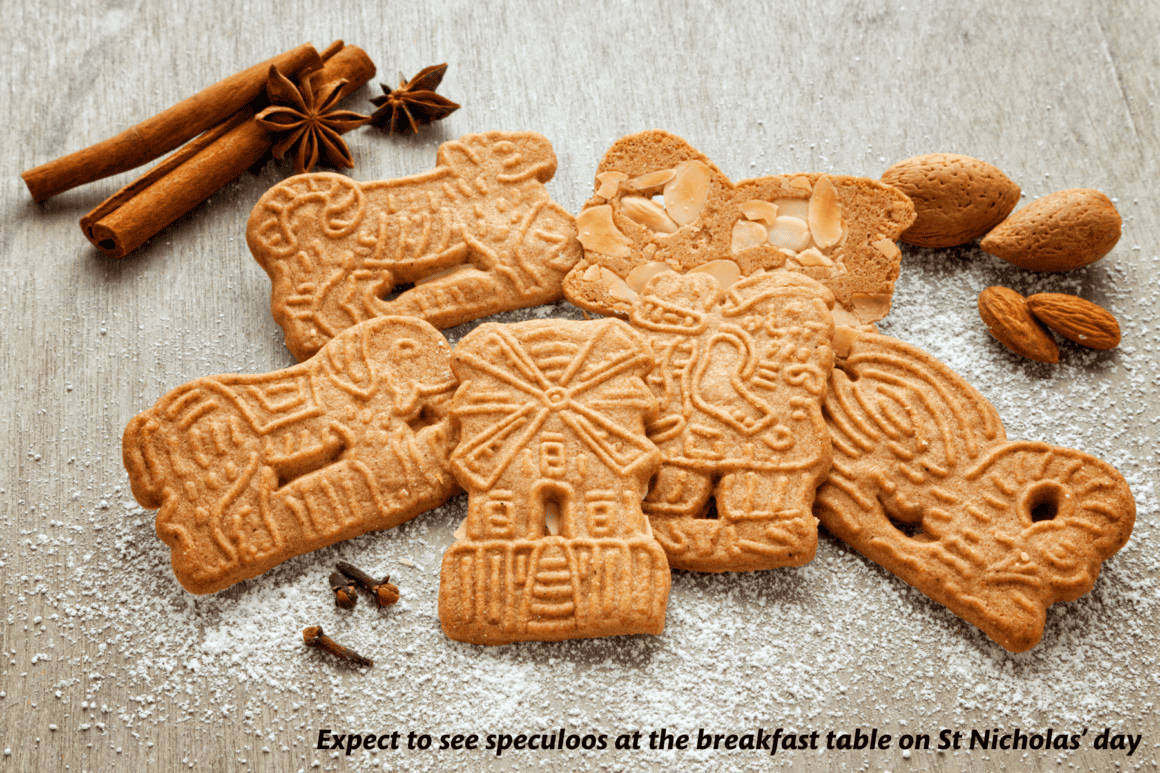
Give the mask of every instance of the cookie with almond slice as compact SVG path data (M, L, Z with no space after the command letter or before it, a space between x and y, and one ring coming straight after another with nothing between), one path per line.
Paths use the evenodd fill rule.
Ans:
M724 285L763 271L789 271L807 276L828 287L838 301L834 313L836 324L858 328L880 320L889 310L901 255L895 241L915 220L914 206L904 194L885 184L869 178L821 174L788 174L750 179L734 184L715 164L681 138L658 129L622 137L605 154L596 172L595 193L576 219L584 257L564 278L564 294L574 305L599 314L627 318L642 288L655 273L669 268L680 273L703 269Z

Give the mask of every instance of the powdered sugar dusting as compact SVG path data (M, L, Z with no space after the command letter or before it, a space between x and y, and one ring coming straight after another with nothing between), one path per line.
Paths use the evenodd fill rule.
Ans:
M945 251L906 250L892 313L880 328L936 355L983 392L996 405L1012 439L1039 439L1089 451L1117 465L1132 487L1140 514L1130 544L1109 562L1091 595L1050 608L1043 642L1026 654L1012 655L939 606L823 533L816 560L800 569L717 575L675 572L665 635L482 648L447 640L435 612L440 560L466 510L464 495L396 529L363 537L289 561L263 576L211 597L191 597L173 580L166 547L153 535L153 514L135 505L125 484L105 488L96 480L72 499L85 507L21 535L21 548L43 558L41 573L7 578L6 680L32 678L44 662L66 659L73 677L45 687L39 702L52 705L61 733L98 745L114 725L130 729L144 743L162 742L173 725L188 723L210 748L225 726L243 726L251 741L231 751L237 764L269 760L274 769L470 769L487 759L504 770L551 762L564 768L621 770L678 764L689 770L763 769L834 751L725 752L649 750L648 732L699 733L807 732L874 728L892 734L1017 727L1025 730L1145 732L1152 721L1159 657L1154 648L1137 646L1156 637L1158 558L1147 547L1156 540L1155 423L1139 424L1154 386L1143 353L1155 349L1156 334L1145 322L1121 314L1125 343L1116 351L1096 354L1065 343L1059 367L1023 361L991 340L973 307L978 292L990 284L1006 284L1026 293L1042 290L1079 292L1119 311L1121 299L1141 285L1133 272L1114 261L1065 276L1030 276L970 248ZM438 750L442 734L535 734L556 737L562 727L569 734L606 734L609 749L536 751ZM379 611L366 596L354 611L336 610L325 578L339 558L393 579L402 593L398 605ZM334 733L417 734L434 735L432 749L331 751L315 749L320 729ZM301 630L311 624L377 662L373 670L348 667L302 645ZM918 749L906 757L895 746L888 752L845 752L854 766L940 754ZM614 750L616 736L642 731L640 750ZM1155 742L1147 737L1130 762L1155 764ZM75 535L93 529L96 548L80 553ZM501 315L504 320L540 318L544 308ZM556 304L547 316L582 317L567 304ZM193 746L187 758L192 766L209 763Z

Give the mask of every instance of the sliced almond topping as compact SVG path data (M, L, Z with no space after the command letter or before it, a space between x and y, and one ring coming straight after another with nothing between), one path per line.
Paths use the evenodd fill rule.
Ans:
M753 199L742 203L739 207L743 214L748 220L764 222L767 227L771 227L774 223L779 211L777 205L772 202L757 199Z
M704 163L698 160L687 160L677 165L674 170L675 175L664 187L664 197L665 207L670 217L680 225L686 225L696 220L706 205L710 189L710 170Z
M578 238L584 249L614 257L630 257L632 253L632 242L619 231L612 219L612 207L606 204L583 210L577 217Z
M413 285L418 286L437 280L442 279L459 274L474 273L486 278L488 274L469 265L458 265L424 277L415 281Z
M465 540L467 537L467 532L468 518L465 517L453 534L454 538L457 540Z
M882 238L872 242L873 247L890 260L894 260L900 257L900 250L894 241L886 238Z
M793 179L790 184L791 187L809 192L812 190L812 185L808 178L802 176L798 176Z
M842 236L842 221L841 212L837 197L837 191L826 175L818 178L809 202L808 224L815 243L822 249L831 248L839 242Z
M855 292L851 294L851 302L852 310L861 323L868 323L877 321L885 317L891 306L891 294L872 294Z
M847 309L839 305L834 307L831 313L836 327L857 328L863 324L861 320Z
M778 207L778 216L794 217L808 223L809 215L809 198L779 198L773 202Z
M638 293L640 292L650 279L657 275L666 271L673 271L672 267L666 262L652 262L634 267L626 277L625 281L629 288Z
M845 358L849 356L854 343L860 334L857 331L846 325L837 325L838 317L836 307L834 317L836 325L832 345L835 355L841 358ZM841 310L845 315L850 313Z
M593 264L587 268L582 277L585 282L594 282L601 281L601 267L597 264Z
M782 216L777 218L773 227L769 233L769 242L774 245L798 252L808 247L811 241L811 237L806 221L793 217Z
M718 259L692 269L687 274L702 273L708 274L718 281L722 288L727 288L738 280L741 275L740 267L732 260L724 259Z
M742 220L735 223L732 232L732 240L731 249L734 254L738 253L745 249L759 246L767 242L769 234L766 226L759 222L755 222Z
M634 178L628 182L628 187L638 191L659 187L664 185L674 178L676 174L676 169L666 169L647 173Z
M602 267L601 270L601 276L608 292L613 298L631 303L637 299L638 294L634 291L616 274L610 270Z
M807 267L822 266L831 267L834 265L833 261L815 248L811 248L801 251L796 257L797 262L802 266Z
M649 228L654 231L664 233L672 233L677 231L679 227L660 205L650 199L640 196L625 196L620 200L622 213L634 221Z
M617 193L620 183L628 179L627 175L623 173L615 171L609 171L600 173L596 175L597 186L595 192L597 196L607 199L613 198Z

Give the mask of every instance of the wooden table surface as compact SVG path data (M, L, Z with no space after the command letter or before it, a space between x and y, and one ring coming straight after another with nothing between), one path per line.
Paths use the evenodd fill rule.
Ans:
M202 4L2 2L0 203L0 771L206 770L688 770L1153 770L1160 742L1156 469L1160 332L1153 316L1160 294L1156 181L1160 154L1160 6L1148 0L899 1L526 3L433 0L419 3L240 0L208 11ZM1088 451L1118 466L1130 483L1140 512L1132 542L1107 564L1092 594L1050 609L1044 642L1016 656L823 533L817 559L802 569L715 576L676 572L664 635L482 649L446 640L435 616L439 560L466 508L463 496L407 525L307 555L217 595L195 597L177 585L149 512L134 502L121 461L121 432L130 418L184 381L218 372L261 373L293 363L269 311L269 281L247 252L243 227L258 196L291 172L276 164L243 176L123 261L107 260L85 241L76 223L83 214L135 176L131 172L33 204L18 173L103 139L227 75L306 41L322 48L337 38L366 49L389 85L431 63L450 63L441 91L464 106L444 122L405 139L361 129L349 136L358 180L386 179L431 169L439 142L491 129L537 130L553 141L560 167L548 190L573 214L588 196L602 151L625 133L659 126L684 136L734 178L815 171L878 177L891 162L942 150L987 159L1023 187L1023 203L1059 189L1089 186L1112 196L1124 218L1123 238L1107 258L1081 271L1037 276L969 247L941 250L905 248L893 310L881 328L942 358L994 402L1011 438L1043 440ZM1113 309L1125 330L1119 349L1097 354L1066 344L1058 367L1023 361L992 341L974 310L977 293L993 284L1079 294ZM679 734L819 733L889 733L887 749L650 751L650 732ZM395 577L404 599L389 611L336 612L325 586L330 566L339 557ZM441 735L560 734L607 738L603 751L439 750ZM346 669L301 646L301 629L313 622L377 659L370 671ZM1076 736L1078 749L968 750L971 731ZM401 750L317 750L320 730L337 735L400 733ZM581 315L564 303L500 319ZM933 748L902 751L901 736L929 734ZM962 749L935 750L942 730L961 733ZM356 93L346 104L366 112L378 86ZM616 738L638 732L642 749L616 750ZM433 738L431 749L406 749L408 733Z

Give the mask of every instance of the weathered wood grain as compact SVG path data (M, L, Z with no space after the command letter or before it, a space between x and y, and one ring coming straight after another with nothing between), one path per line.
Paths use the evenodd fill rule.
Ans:
M685 732L882 728L894 733L1023 727L1089 733L1064 763L1093 771L1156 761L1157 601L1155 470L1158 410L1154 395L1160 348L1155 320L1160 231L1154 196L1160 150L1160 6L1150 0L1049 2L876 0L763 3L640 0L605 4L449 0L403 3L244 0L211 8L160 2L85 4L4 0L0 32L0 205L0 751L0 770L281 770L514 769L547 762L549 769L767 769L793 760L794 769L1057 770L1061 753L848 752L702 755L607 751L593 756L400 751L346 756L313 749L320 728L349 732L630 732L666 726ZM241 178L122 262L104 259L81 236L78 218L133 177L130 172L33 205L18 172L107 137L233 72L305 41L322 48L340 37L367 50L389 85L431 63L450 63L441 91L464 108L413 138L392 138L367 130L349 135L359 181L429 170L438 142L478 130L531 128L552 139L560 162L551 193L573 213L590 194L594 169L605 148L624 133L655 127L676 131L735 179L798 170L877 176L893 161L934 150L967 154L995 163L1032 198L1067 187L1094 187L1116 198L1125 220L1123 239L1107 259L1073 275L1030 276L972 249L906 251L894 309L883 329L944 358L995 403L1011 435L1085 448L1117 464L1132 483L1141 509L1134 541L1108 565L1092 596L1053 608L1043 646L1014 657L824 535L817 561L802 570L710 578L677 572L666 634L662 638L473 650L444 640L434 617L438 560L464 510L465 499L400 529L289 562L265 577L211 598L192 598L175 582L149 513L134 507L119 457L125 422L173 387L207 373L268 371L293 363L269 314L269 281L248 254L242 231L252 205L289 170L274 166ZM1059 370L1025 363L996 350L974 315L974 297L987 284L1078 293L1115 310L1125 331L1121 349L1101 356L1067 348ZM392 572L405 597L384 617L366 606L343 618L332 612L324 578L339 556ZM382 664L366 674L343 670L300 647L301 627L319 622ZM1134 756L1090 749L1091 738L1110 725L1145 737ZM258 613L269 607L294 610L275 625ZM376 85L346 103L366 112ZM550 314L580 317L562 303Z

